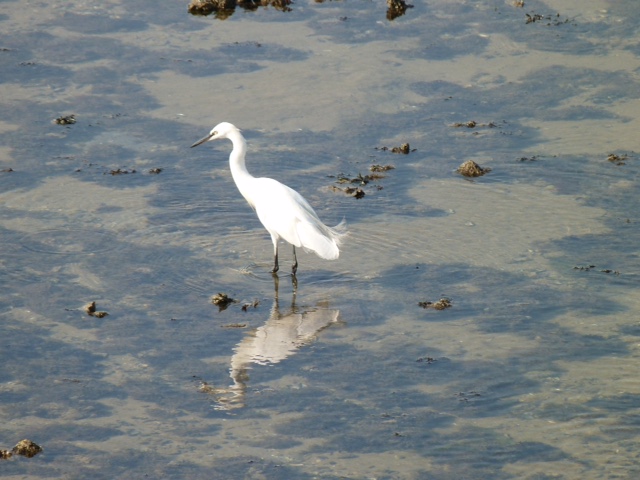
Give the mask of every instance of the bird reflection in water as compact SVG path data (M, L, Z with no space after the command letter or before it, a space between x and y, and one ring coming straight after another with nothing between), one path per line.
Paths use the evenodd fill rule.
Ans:
M252 364L261 365L274 365L295 354L298 349L314 341L318 333L333 324L338 322L339 310L329 309L320 304L314 307L296 307L297 282L294 276L294 287L292 295L291 306L285 310L281 310L279 305L278 288L279 284L278 277L274 275L275 296L268 320L261 326L245 335L235 348L235 352L230 361L230 376L233 384L226 388L207 388L208 392L214 395L216 399L216 409L223 410L230 410L245 407L244 399L249 379L248 370L252 368Z

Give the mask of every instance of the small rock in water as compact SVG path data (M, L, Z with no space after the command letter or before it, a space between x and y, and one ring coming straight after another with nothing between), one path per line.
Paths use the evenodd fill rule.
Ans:
M23 439L14 446L12 450L0 450L0 459L8 459L15 455L21 455L26 457L31 458L44 450L40 446L33 442L27 439Z
M457 172L464 176L469 177L478 177L486 174L492 170L486 166L486 168L480 167L475 161L469 160L462 164L458 167Z

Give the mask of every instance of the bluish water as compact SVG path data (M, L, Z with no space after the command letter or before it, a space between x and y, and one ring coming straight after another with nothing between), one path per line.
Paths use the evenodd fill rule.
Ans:
M129 478L516 478L545 479L632 478L637 475L638 427L638 210L637 107L640 89L635 2L526 2L522 9L504 1L415 3L403 16L388 21L384 2L292 3L291 11L238 9L226 20L190 16L183 5L115 1L94 5L81 2L2 2L1 29L0 218L2 296L0 300L0 450L28 437L45 449L32 459L14 457L0 462L3 478ZM256 175L270 175L301 191L329 225L346 217L351 233L338 262L326 262L301 252L297 285L284 273L273 283L270 239L233 185L227 166L230 143L188 148L220 120L242 127L249 143L248 168ZM364 199L348 196L338 178L369 174L372 163L395 167L362 187ZM469 181L454 171L469 158L493 170ZM453 306L441 311L421 308L417 303L449 298ZM222 311L210 302L221 291L237 300ZM83 306L93 300L106 317L87 316ZM416 150L405 156L386 150L407 142ZM57 126L52 119L74 113L77 123ZM290 248L281 248L281 262L286 273Z

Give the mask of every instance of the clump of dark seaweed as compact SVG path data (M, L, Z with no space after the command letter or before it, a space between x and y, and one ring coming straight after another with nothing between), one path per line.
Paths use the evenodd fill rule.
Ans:
M219 311L223 311L231 304L236 302L236 300L230 297L224 293L218 293L212 297L211 302L219 308Z
M289 5L293 4L292 0L192 0L188 7L188 12L193 15L200 16L207 16L213 14L215 18L223 20L231 16L237 7L243 8L248 11L254 11L261 7L271 6L277 10L285 12L292 10Z
M388 8L386 14L386 18L391 21L405 14L407 9L413 8L413 5L407 3L403 0L387 0L387 4Z
M618 166L625 165L629 157L627 154L620 154L620 155L611 153L613 154L608 154L607 160L612 163Z
M451 300L443 297L439 300L434 302L430 301L424 301L417 304L424 309L431 308L437 310L443 310L452 306Z
M385 146L379 147L375 147L376 150L385 151L391 151L392 153L405 154L405 155L410 153L416 151L416 149L411 149L409 143L403 143L398 147L394 147L390 148Z
M63 116L57 117L59 118L54 119L54 123L58 124L59 125L71 125L76 123L75 114L70 114L72 115Z

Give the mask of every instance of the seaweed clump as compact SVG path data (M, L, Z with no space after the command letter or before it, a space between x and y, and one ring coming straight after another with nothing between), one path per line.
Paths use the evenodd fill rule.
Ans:
M403 0L387 0L387 4L388 8L386 14L386 18L391 21L405 14L407 9L413 8L413 5L407 3Z
M255 11L261 6L266 7L270 6L280 11L286 12L291 10L290 6L293 0L192 0L188 7L188 12L193 15L198 16L207 16L213 14L217 19L224 20L232 15L237 7L243 8L248 11Z

